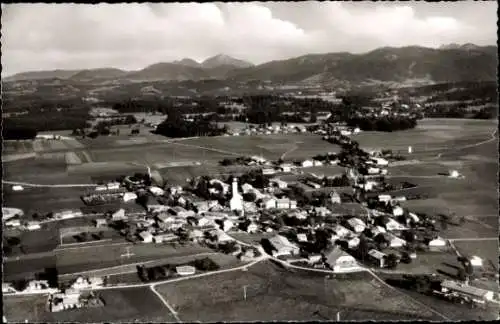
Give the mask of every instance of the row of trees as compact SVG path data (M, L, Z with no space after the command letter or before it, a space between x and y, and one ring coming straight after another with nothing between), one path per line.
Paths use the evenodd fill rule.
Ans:
M384 117L380 118L358 117L352 117L347 120L347 125L353 127L358 127L362 130L367 131L377 131L388 132L411 129L415 128L417 124L417 120L414 118L401 117L399 116L397 117Z

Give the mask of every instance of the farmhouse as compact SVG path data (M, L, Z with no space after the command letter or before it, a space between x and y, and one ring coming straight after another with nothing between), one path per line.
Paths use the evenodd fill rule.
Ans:
M372 261L373 262L378 266L382 268L385 266L386 254L374 249L373 249L369 251L368 254Z
M332 204L341 204L341 198L339 194L335 191L334 191L332 192L331 192L330 196L330 200Z
M222 243L233 241L235 240L223 231L218 229L215 230L209 232L209 233L211 237L217 241L217 242Z
M249 192L253 189L253 186L250 184L246 183L242 185L242 192L245 194Z
M96 227L103 227L107 226L107 221L108 220L101 218L95 220Z
M433 251L440 251L446 248L447 244L445 240L439 237L435 239L430 241L429 241L428 245L430 250Z
M287 182L282 180L278 178L272 178L274 179L270 179L270 183L274 184L276 186L281 189L283 189L287 188L288 184Z
M393 216L398 217L398 216L402 216L404 215L404 211L402 207L398 206L395 206L392 211Z
M287 172L285 173L291 172L291 171L293 167L294 166L290 164L286 164L284 163L279 166L279 167L282 172Z
M276 208L277 201L275 198L271 197L267 197L263 199L262 199L261 203L261 207L265 209L271 209Z
M307 181L307 184L311 187L315 189L317 189L321 188L321 185L315 182L311 181Z
M382 158L378 157L373 157L372 160L378 165L382 166L386 166L390 163L388 161Z
M230 219L224 219L222 222L221 227L224 232L226 232L233 228L234 224Z
M333 248L324 252L323 255L326 265L335 272L339 273L348 272L354 271L359 269L359 267L354 257L353 257L339 248L338 246L334 246Z
M262 170L262 174L265 175L272 175L276 173L276 171L274 169L270 168L265 168L263 169Z
M290 243L286 237L279 235L277 235L269 239L269 241L273 248L273 250L272 254L276 257L286 255L298 255L300 251L299 247L295 246L294 244Z
M151 243L153 240L153 236L150 232L146 231L144 231L139 233L139 237L141 238L144 243Z
M128 192L124 193L123 197L123 201L125 202L134 201L137 199L137 195L135 193L131 192Z
M287 209L291 208L291 200L288 198L283 198L281 199L277 199L276 202L276 208L281 209Z
M492 301L494 298L494 292L482 289L465 284L454 281L448 280L444 280L441 284L441 288L443 293L454 293L464 297L469 298L476 302L483 303L487 301Z
M365 223L361 220L358 218L349 218L351 219L347 220L347 223L351 229L355 231L356 233L360 233L364 231L366 227Z
M158 234L153 237L153 242L156 243L170 242L174 241L178 239L178 236L174 234L170 233L161 233L163 234Z
M176 272L180 275L182 276L191 275L195 274L196 270L195 267L191 266L180 266L176 267Z
M308 167L313 167L314 164L312 160L304 160L301 164L301 166L305 168Z

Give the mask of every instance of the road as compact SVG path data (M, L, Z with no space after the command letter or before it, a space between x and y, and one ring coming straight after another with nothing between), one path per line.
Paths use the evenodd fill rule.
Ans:
M51 188L61 188L82 187L96 187L99 185L95 184L49 184L51 185L45 184L38 184L22 182L16 182L12 181L2 180L3 185L4 184L13 185L19 185L27 187Z
M496 241L500 239L497 237L488 237L486 238L463 238L447 239L452 242L470 241Z
M447 153L454 152L465 149L475 147L492 142L496 140L497 140L496 134L498 131L498 129L496 129L490 134L490 138L487 139L479 142L467 145L457 148L451 148L442 152L438 154L434 157L429 159L428 161L439 160L442 156L442 155Z

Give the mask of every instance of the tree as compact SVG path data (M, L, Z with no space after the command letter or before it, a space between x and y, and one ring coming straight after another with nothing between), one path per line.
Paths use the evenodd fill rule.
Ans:
M393 253L392 253L387 256L387 267L390 269L392 269L396 267L399 261L399 259L397 255Z
M457 274L457 279L461 281L466 281L467 279L467 275L465 270L461 268L459 268Z
M244 194L243 193L243 198L245 201L254 202L257 198L256 194L253 192L248 192Z
M127 115L125 118L124 123L128 125L132 124L136 124L138 122L134 115Z

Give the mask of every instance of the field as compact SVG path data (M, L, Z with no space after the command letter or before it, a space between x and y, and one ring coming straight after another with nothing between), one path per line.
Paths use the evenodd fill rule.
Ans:
M489 240L487 241L460 241L454 242L455 246L461 254L469 256L476 255L483 259L483 263L485 267L490 269L493 271L498 270L498 241L494 240Z
M130 288L126 289L121 289L101 291L97 293L105 301L105 306L101 307L70 310L54 313L48 312L45 308L46 296L28 296L4 297L4 314L9 322L24 322L25 319L31 322L129 322L137 321L142 322L174 322L175 320L158 298L149 288Z
M195 279L161 285L156 288L178 313L181 320L190 322L201 321L207 322L226 321L257 321L316 320L335 319L336 311L341 311L341 320L362 319L382 320L433 318L431 314L421 309L403 296L372 282L366 279L327 279L322 275L306 272L289 272L271 263L266 262L249 268L247 272L239 271L215 275L209 279ZM244 300L244 286L246 286L247 296Z

